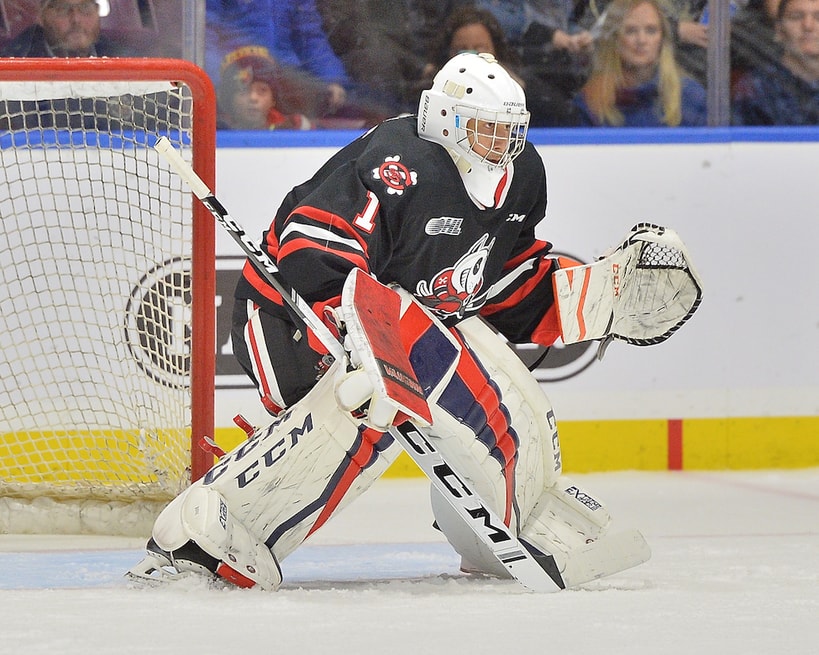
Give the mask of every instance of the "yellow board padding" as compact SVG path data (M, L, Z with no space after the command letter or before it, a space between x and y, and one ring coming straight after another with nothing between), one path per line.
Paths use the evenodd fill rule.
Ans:
M149 485L161 482L160 477L180 480L190 462L190 429L161 430L149 432L138 430L112 430L69 430L21 431L0 433L0 480L5 485L27 485L48 484L67 488L100 485L106 486Z
M802 468L819 466L819 416L796 417L682 418L681 437L682 465L683 470L739 470L777 468ZM668 420L612 420L608 421L563 421L558 424L564 460L564 470L568 472L627 470L664 470L668 468L669 431Z
M798 417L751 417L720 419L687 419L683 421L683 468L705 470L783 468L801 468L819 466L819 416L802 416Z
M215 427L214 440L220 448L226 452L229 452L242 443L248 438L246 433L241 429L237 427Z
M668 469L668 421L660 419L647 420L571 421L558 421L558 432L560 440L564 472L588 472L632 469L653 471Z
M799 468L819 466L819 416L797 417L762 417L682 419L682 453L683 469L700 470ZM628 470L668 470L669 428L667 419L637 420L561 421L558 425L564 472L571 473ZM419 477L423 475L408 455L402 453L384 476L398 478ZM216 430L216 441L228 452L247 437L239 428L221 428Z

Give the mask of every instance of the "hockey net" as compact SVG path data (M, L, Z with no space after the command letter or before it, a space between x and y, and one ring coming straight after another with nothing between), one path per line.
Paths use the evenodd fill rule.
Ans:
M0 59L0 533L85 533L147 535L158 510L209 467L206 454L191 444L213 431L214 335L214 221L150 147L161 134L168 137L213 189L215 150L215 105L212 86L200 69L185 61L154 59Z

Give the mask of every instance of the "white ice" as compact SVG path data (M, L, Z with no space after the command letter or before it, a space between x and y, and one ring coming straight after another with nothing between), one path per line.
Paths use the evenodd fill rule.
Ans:
M819 653L819 469L789 471L742 472L606 473L572 476L608 502L617 527L640 527L653 549L653 559L639 567L574 589L552 594L533 594L508 581L469 578L458 572L458 559L431 525L427 486L423 480L382 480L283 563L285 583L279 592L212 588L199 581L163 588L138 589L127 586L121 574L140 558L142 541L109 538L0 536L0 652L4 654L223 654L234 653L309 654L428 654L651 655L805 655Z

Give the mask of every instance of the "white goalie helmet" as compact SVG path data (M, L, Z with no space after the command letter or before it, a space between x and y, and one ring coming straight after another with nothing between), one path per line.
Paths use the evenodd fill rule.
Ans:
M474 166L480 166L492 171L505 168L524 148L530 115L526 108L525 93L521 87L491 54L461 53L449 60L434 77L432 88L421 93L418 114L418 133L423 138L437 143L448 149L461 173L467 173Z

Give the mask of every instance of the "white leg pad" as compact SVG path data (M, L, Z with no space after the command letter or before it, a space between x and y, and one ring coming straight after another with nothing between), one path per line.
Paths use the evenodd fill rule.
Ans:
M458 329L468 347L462 357L474 357L490 381L483 390L472 364L463 369L460 363L457 374L469 379L471 384L451 389L460 399L450 403L446 390L437 402L431 404L434 420L430 435L448 463L471 484L474 491L516 532L532 511L545 489L551 487L561 472L561 451L551 404L539 385L514 352L481 319L473 318L459 324ZM509 574L444 499L432 490L432 508L438 525L454 548L464 558L464 568L504 576ZM498 434L500 426L506 425L506 434L496 443L492 443L491 432L484 427L480 436L472 430L477 423L454 413L448 407L469 414L486 413L487 423L493 425L492 433ZM503 468L499 458L491 455L487 444L504 450L507 463L514 456L514 466ZM469 397L464 390L468 385L475 398L473 406L469 406Z
M180 548L189 541L190 537L185 530L182 523L182 507L189 492L190 487L177 496L163 509L157 518L152 529L152 535L157 544L163 549L170 552Z
M496 409L490 422L501 414L506 414L510 434L514 434L517 440L516 461L514 468L514 497L518 516L523 519L528 516L544 489L554 484L562 470L562 455L552 405L538 383L511 348L479 318L471 318L459 324L458 331L491 382L493 391L474 403L487 411L490 397L499 396L502 408ZM475 490L502 518L508 492L506 479L498 461L490 456L485 444L480 441L461 416L453 415L440 405L447 405L445 400L431 405L434 419L431 435L441 439L436 444L449 462L458 472L473 480L476 485Z
M566 556L569 551L595 541L605 533L611 522L611 516L601 500L580 487L567 477L561 476L553 486L545 490L524 523L519 536L532 545L555 556L560 571L565 569Z
M461 323L458 329L500 396L503 409L509 416L509 425L518 440L514 472L514 513L509 517L509 527L517 531L522 542L530 548L553 556L567 586L573 586L635 566L650 557L650 549L636 529L613 535L608 534L611 517L604 503L593 494L562 475L561 451L551 405L538 384L513 352L487 327L476 318ZM440 406L447 404L446 391L440 402L431 406L434 419L431 434L450 465L472 485L474 490L501 518L509 505L509 470L503 471L498 460L490 456L486 446L459 416L450 415ZM437 523L453 547L462 557L462 569L509 578L508 572L446 501L433 488L432 507Z
M308 395L223 457L206 475L172 501L159 516L153 528L153 538L157 545L171 554L191 541L208 554L264 589L276 589L281 583L279 564L312 533L369 487L389 466L402 449L389 437L372 430L359 429L350 414L339 409L333 396L333 372L332 368ZM225 579L236 580L218 571Z
M185 495L180 514L182 528L197 545L210 555L220 560L233 570L256 583L263 590L275 590L280 586L282 579L280 568L269 548L250 533L245 526L232 516L224 499L218 491L210 487L192 486Z
M218 491L230 509L231 515L271 550L277 561L281 562L311 534L350 502L366 490L389 466L402 449L390 439L373 430L361 431L348 412L338 409L333 393L334 376L341 362L337 362L305 397L220 460L202 479L201 485Z

